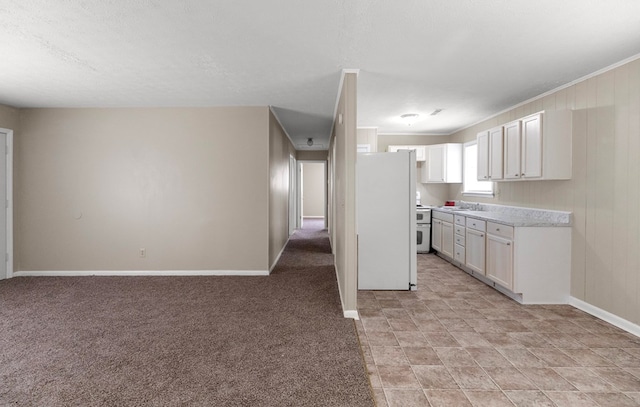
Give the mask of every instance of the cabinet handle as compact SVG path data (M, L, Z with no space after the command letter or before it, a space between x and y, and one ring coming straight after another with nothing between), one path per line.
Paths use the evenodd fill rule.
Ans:
M483 233L482 235L481 233L480 237L484 237Z
M510 243L506 243L507 246L510 246L512 244Z
M496 231L500 231L500 228L496 228Z
M519 175L520 174L515 174L515 177L518 177Z
M484 176L485 179L489 177L485 176Z
M525 176L525 173L522 173L521 176Z

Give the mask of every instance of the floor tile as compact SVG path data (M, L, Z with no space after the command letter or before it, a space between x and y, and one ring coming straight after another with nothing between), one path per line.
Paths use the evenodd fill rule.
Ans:
M378 366L378 371L383 388L388 389L402 388L407 389L407 388L420 389L420 385L411 367L409 366Z
M418 291L364 291L359 293L358 308L361 319L355 325L377 407L421 405L425 406L560 406L640 406L640 338L635 336L568 305L521 305L433 255L418 255Z
M369 332L366 336L370 346L399 346L398 342L393 332L379 332L375 331L373 332Z
M539 368L521 367L518 369L540 389L546 391L577 391L577 388L570 383L552 369L550 368Z
M597 403L589 397L587 393L577 392L578 391L570 392L563 392L547 391L546 394L556 405L558 407L600 407Z
M541 391L523 390L525 391L505 391L505 393L510 400L518 407L556 407L554 403Z
M431 406L436 407L450 407L454 406L459 407L472 407L472 405L468 399L463 391L459 390L425 390L428 399Z
M580 391L594 392L603 391L608 392L617 390L613 385L602 379L598 375L587 368L575 368L568 367L564 368L554 368L555 371L576 387Z
M477 347L492 348L492 345L480 334L476 332L451 332L452 335L456 340L462 347Z
M614 366L613 362L597 354L590 349L562 349L562 351L574 360L581 366L588 367L601 367Z
M417 331L400 331L398 332L394 332L396 338L399 345L403 347L419 347L430 346L429 341L425 338L421 332Z
M526 349L515 349L503 348L499 349L500 353L515 366L518 367L547 367L547 363L540 359Z
M525 376L515 367L485 367L484 369L494 382L503 390L536 390L539 388Z
M594 372L600 377L614 386L618 390L625 392L640 392L640 378L639 378L632 374L619 368L590 368Z
M640 358L636 357L625 351L621 349L615 348L591 348L594 352L607 359L613 363L617 366L624 367L640 367Z
M464 366L462 367L448 367L449 372L461 389L478 390L498 390L498 388L492 379L485 372L482 368L475 366Z
M502 391L486 391L468 390L464 390L467 397L471 402L474 407L513 407L514 405L506 396Z
M465 348L467 351L478 364L483 367L511 367L512 365L507 359L494 348Z
M460 347L461 348L434 348L438 356L445 366L455 367L466 366L477 366L474 360L471 356L465 349Z
M423 389L458 389L459 387L447 369L443 366L412 366L414 373Z
M376 407L388 407L388 405L385 394L383 390L384 389L373 389L373 394Z
M546 363L550 367L574 367L579 366L579 363L574 360L558 349L552 348L527 348L531 353Z
M460 345L450 333L446 332L424 332L423 335L433 347L460 347Z
M410 364L403 351L401 347L397 346L372 346L371 350L374 361L377 366L405 365L409 365Z
M404 352L411 365L444 365L432 347L403 347Z
M368 332L382 331L391 332L392 330L385 317L372 317L370 318L362 318L362 321L365 331Z
M385 391L388 404L389 407L421 407L428 406L428 402L423 390L404 390L393 389Z
M589 397L596 401L600 407L634 407L638 406L635 400L628 396L622 393L605 393L595 392L593 393L589 393Z

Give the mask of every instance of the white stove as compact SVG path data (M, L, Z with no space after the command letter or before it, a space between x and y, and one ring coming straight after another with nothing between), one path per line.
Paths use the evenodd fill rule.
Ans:
M417 232L417 253L429 253L431 249L431 208L421 205L417 205L416 210L416 218L417 224L416 228Z

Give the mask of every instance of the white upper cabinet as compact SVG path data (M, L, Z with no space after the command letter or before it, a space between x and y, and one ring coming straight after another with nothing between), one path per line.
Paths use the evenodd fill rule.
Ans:
M424 162L426 159L426 152L427 146L407 145L389 145L387 148L387 152L396 152L400 150L412 150L416 152L416 162Z
M489 131L484 131L477 134L477 179L480 181L485 181L489 179L490 151Z
M503 179L503 127L501 126L489 130L489 178L493 181Z
M521 120L522 124L521 138L522 142L521 151L521 178L542 178L542 124L542 113L537 113Z
M542 180L571 179L572 129L572 110L567 110L557 111L539 112L478 134L478 180L486 180L484 176L493 181L508 180ZM499 158L502 150L502 159Z
M426 163L421 167L422 183L458 183L462 182L462 144L458 143L447 143L427 146L427 158Z
M479 181L499 180L503 180L503 126L499 126L477 134L477 152L478 156L477 161L477 175Z
M521 124L520 120L516 120L505 125L504 128L504 179L520 179L521 157Z

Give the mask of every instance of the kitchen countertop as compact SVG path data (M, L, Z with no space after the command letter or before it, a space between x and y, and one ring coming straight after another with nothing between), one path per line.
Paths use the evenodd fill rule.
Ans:
M551 211L495 205L483 205L483 209L490 209L488 210L473 210L456 208L452 209L444 207L432 207L432 211L455 214L481 220L489 221L515 227L566 227L571 226L570 212Z

